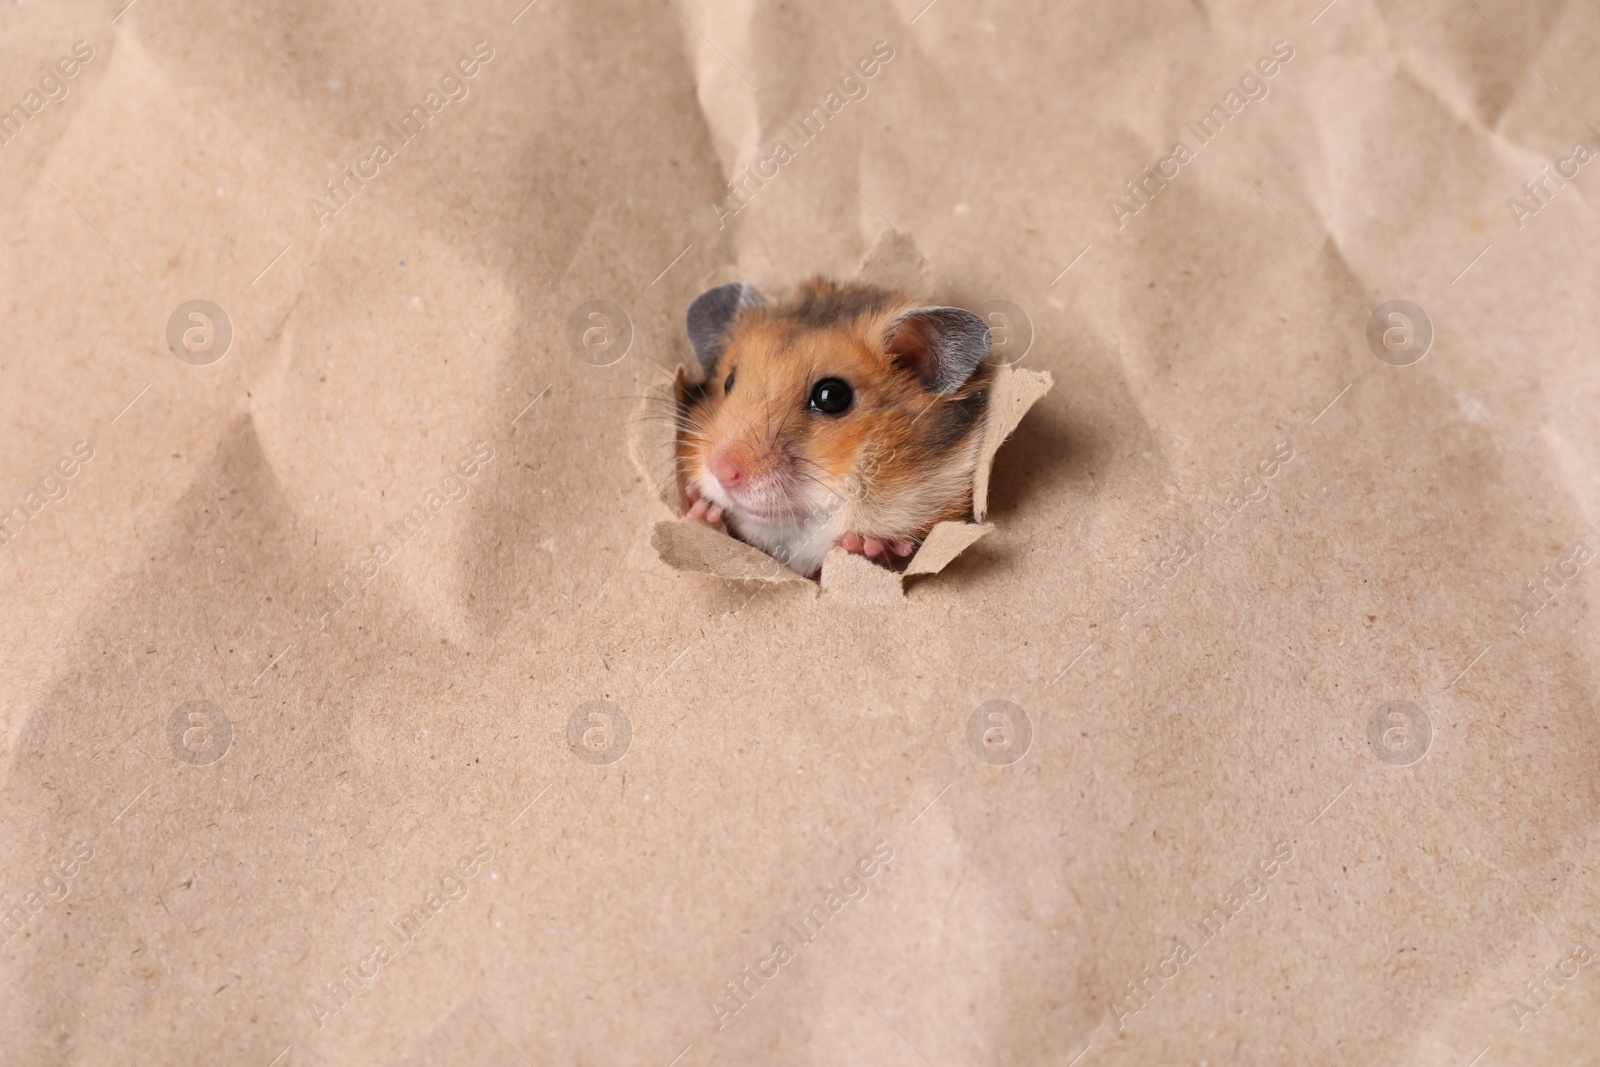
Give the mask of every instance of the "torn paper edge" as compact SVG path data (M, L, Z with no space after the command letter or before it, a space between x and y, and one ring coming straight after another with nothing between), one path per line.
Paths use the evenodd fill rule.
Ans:
M651 541L662 561L677 570L710 574L727 579L778 583L809 580L771 556L711 526L678 518L682 498L676 462L676 423L660 418L664 403L680 403L686 375L680 365L672 382L650 387L630 428L629 453L654 496L674 515L674 521L656 523ZM1053 379L1049 373L1001 366L994 369L974 480L973 513L977 522L941 522L932 529L901 574L862 560L899 588L905 577L938 573L980 538L992 531L993 525L981 521L986 514L989 481L996 453L1027 412L1052 387ZM830 553L822 566L822 588L847 588L829 580L830 565L837 568L836 553ZM850 588L865 590L862 581L846 583Z
M674 521L655 523L651 542L661 560L675 570L709 574L729 580L781 583L810 580L766 553L708 525L681 520L682 488L677 465L677 421L663 415L680 411L689 377L681 363L670 381L648 387L628 431L630 457L651 491L674 517ZM992 372L974 480L972 522L941 522L932 529L901 574L837 549L825 558L819 577L822 590L856 602L882 602L890 592L902 596L904 578L938 573L994 527L985 522L991 473L996 453L1028 411L1054 385L1051 374L999 364ZM922 299L935 289L928 263L907 235L885 230L865 258L856 280L901 291Z

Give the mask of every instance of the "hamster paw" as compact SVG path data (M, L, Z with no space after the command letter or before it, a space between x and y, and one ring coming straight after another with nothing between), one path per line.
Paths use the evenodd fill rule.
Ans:
M722 519L722 508L702 498L697 486L690 484L684 492L690 506L685 515L686 519L705 523L712 526L718 526Z
M835 544L853 554L860 555L887 566L894 566L901 563L915 551L915 542L909 539L889 540L863 536L857 533L846 533Z

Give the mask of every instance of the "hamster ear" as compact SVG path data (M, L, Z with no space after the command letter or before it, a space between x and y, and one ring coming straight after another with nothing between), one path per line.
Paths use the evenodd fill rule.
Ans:
M887 351L914 371L928 393L951 394L962 386L988 354L991 344L991 334L983 320L972 312L952 307L927 307L915 309L901 316L891 324L887 341Z
M760 296L754 289L742 283L731 283L708 290L695 299L688 309L686 317L687 335L705 375L711 374L721 354L726 332L741 309L748 307L760 307L762 303Z

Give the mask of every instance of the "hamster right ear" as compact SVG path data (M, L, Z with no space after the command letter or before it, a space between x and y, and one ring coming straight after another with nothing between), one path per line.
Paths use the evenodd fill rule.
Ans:
M927 391L940 394L953 393L963 385L987 355L992 344L991 332L980 316L964 309L952 307L923 307L904 313L890 325L886 346L889 354L907 366L919 379Z
M711 374L721 354L726 333L741 309L761 307L762 303L760 296L754 289L742 283L730 283L704 292L694 300L687 311L686 320L688 338L705 375Z

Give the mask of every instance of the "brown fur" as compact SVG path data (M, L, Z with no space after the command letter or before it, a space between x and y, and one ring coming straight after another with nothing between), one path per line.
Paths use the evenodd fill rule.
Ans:
M821 487L837 494L855 493L864 516L876 515L885 528L855 530L867 537L923 539L936 522L966 518L971 511L971 475L956 479L952 464L969 466L987 399L989 368L983 363L964 385L949 395L930 394L886 341L894 320L920 303L904 295L864 285L841 285L819 277L804 284L793 301L773 307L744 308L729 328L715 370L685 398L685 425L679 436L679 467L688 480L702 469L714 445L738 454L753 476L769 475L803 493ZM855 397L849 410L834 418L809 410L807 402L815 382L832 376L850 383ZM928 499L929 487L949 483L938 499ZM737 373L731 393L723 388L730 371ZM915 342L897 338L896 348Z

